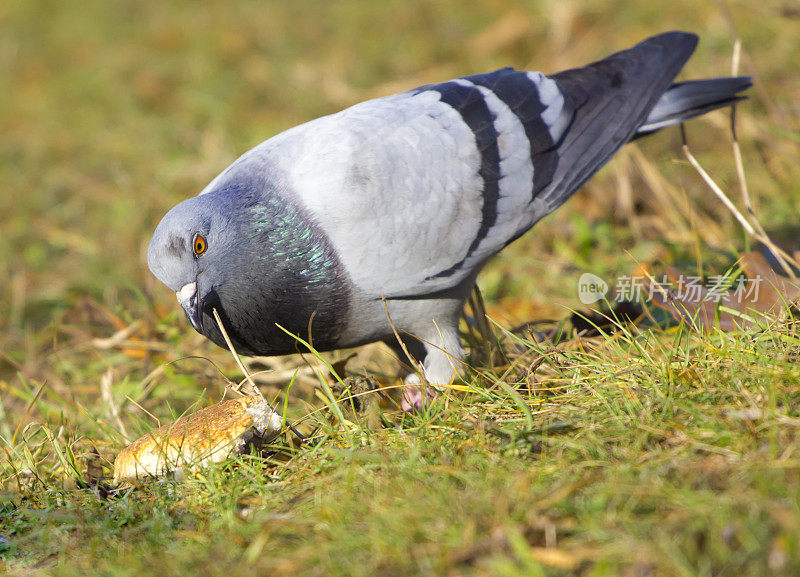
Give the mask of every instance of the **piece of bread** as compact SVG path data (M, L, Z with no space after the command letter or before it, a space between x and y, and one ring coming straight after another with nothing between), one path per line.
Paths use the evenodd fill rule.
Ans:
M169 473L182 474L185 468L193 469L224 460L230 456L240 454L251 444L258 446L271 441L278 435L282 427L282 417L273 410L267 402L257 397L248 396L221 402L176 420L153 431L135 441L119 453L114 463L114 483L132 481L150 476L161 476Z

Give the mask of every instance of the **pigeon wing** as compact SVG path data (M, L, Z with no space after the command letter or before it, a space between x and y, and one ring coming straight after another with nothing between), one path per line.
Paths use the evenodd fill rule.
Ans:
M299 201L327 236L357 289L375 298L423 298L452 288L467 280L489 258L570 197L634 134L692 53L697 40L694 35L676 32L663 34L588 66L551 75L505 69L418 88L407 93L369 101L284 132L255 148L230 168L255 163L281 183L280 188Z

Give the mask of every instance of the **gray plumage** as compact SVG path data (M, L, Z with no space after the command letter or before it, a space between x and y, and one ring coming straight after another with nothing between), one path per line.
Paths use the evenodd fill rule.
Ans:
M748 77L703 80L672 84L698 42L695 35L670 31L588 66L551 75L507 69L458 79L367 102L288 130L247 152L196 196L174 207L158 225L148 249L148 264L155 275L176 293L193 327L216 343L225 346L210 311L216 307L238 350L247 354L282 354L297 351L296 341L277 325L325 350L383 340L394 346L394 337L383 305L384 296L393 322L424 367L425 377L434 384L450 381L462 352L457 333L458 316L477 274L487 260L568 199L629 140L734 102L751 83Z

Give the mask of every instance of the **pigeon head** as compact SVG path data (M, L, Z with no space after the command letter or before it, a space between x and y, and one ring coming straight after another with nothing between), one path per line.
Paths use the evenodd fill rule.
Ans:
M204 334L204 306L211 292L217 287L224 283L225 269L224 263L233 256L236 246L235 232L231 222L230 214L218 210L219 199L208 195L203 195L182 202L169 211L156 228L148 248L148 267L161 282L174 291L190 322L197 331Z
M307 339L312 326L314 344L325 347L334 345L342 329L349 302L348 280L326 236L293 200L290 192L247 177L247 171L233 171L222 182L212 183L207 192L183 202L170 210L156 228L148 248L148 265L155 276L174 292L192 327L220 346L226 346L212 312L216 309L237 351L247 354L283 354L297 351L297 341L292 335Z

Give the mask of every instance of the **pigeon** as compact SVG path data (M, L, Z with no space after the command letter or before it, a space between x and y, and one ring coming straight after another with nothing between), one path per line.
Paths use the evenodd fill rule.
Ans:
M695 34L676 31L660 34L589 65L549 75L507 68L423 86L396 95L370 100L282 132L242 155L195 197L183 201L168 212L156 227L147 252L148 267L176 296L193 328L221 347L227 346L213 315L215 309L236 350L247 355L281 355L305 350L300 338L320 352L383 341L400 355L408 354L420 370L409 374L402 407L410 410L429 403L439 387L452 382L465 355L458 334L459 315L479 272L489 259L566 201L625 144L636 138L739 101L751 82L749 77L719 78L673 83L699 42Z

